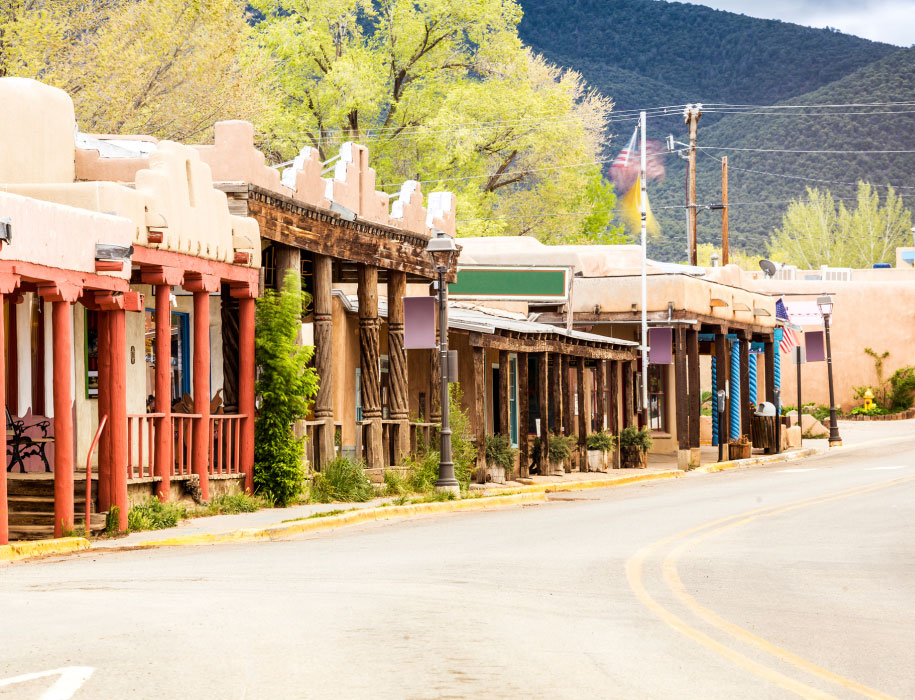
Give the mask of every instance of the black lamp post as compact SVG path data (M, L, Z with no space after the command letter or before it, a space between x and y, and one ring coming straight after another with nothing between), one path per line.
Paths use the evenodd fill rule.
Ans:
M441 395L441 420L440 441L441 447L438 478L434 486L436 492L445 491L459 494L460 490L459 482L455 478L452 450L449 408L449 397L448 346L447 334L448 330L448 316L446 276L457 250L454 238L440 231L435 231L436 236L427 243L427 251L431 253L437 272L439 319L439 340Z
M835 404L831 350L830 327L830 319L833 309L833 299L828 294L817 298L817 304L824 321L826 348L826 356L828 373L830 408L830 429L828 442L830 447L835 447L842 446L842 441L839 433L837 421L837 413Z

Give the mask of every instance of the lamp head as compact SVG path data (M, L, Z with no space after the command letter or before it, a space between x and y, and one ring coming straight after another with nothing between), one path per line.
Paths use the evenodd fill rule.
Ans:
M437 267L446 269L450 267L453 258L457 251L457 247L453 238L441 231L435 230L436 236L430 239L427 245L426 249L431 255Z
M829 318L831 316L833 308L833 300L831 296L827 295L818 297L817 302L821 315L825 318Z

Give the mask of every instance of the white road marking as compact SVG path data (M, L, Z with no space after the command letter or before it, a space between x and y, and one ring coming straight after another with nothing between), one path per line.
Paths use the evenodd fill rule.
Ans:
M866 470L896 470L906 468L907 465L900 465L896 466L891 466L871 467Z
M40 696L39 700L69 700L85 683L91 676L95 669L87 666L73 666L22 675L5 679L0 679L0 688L7 686L24 683L51 676L60 676L56 682Z
M810 471L814 470L811 468L795 468L791 469L786 469L780 470L780 473L797 473Z

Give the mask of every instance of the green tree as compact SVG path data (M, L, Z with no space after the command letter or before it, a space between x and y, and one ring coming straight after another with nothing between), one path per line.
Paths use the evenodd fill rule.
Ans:
M822 265L862 268L871 266L875 263L895 261L895 248L907 245L911 236L912 217L892 188L888 188L882 206L877 190L868 183L859 182L856 207L849 210L841 200L837 205L830 192L807 188L807 201L794 201L788 208L768 247L771 258L806 269L815 269Z
M255 490L282 507L301 493L304 477L302 441L294 436L293 422L305 417L318 390L319 378L314 368L307 366L314 353L313 346L299 346L297 340L301 325L301 314L304 293L301 288L301 277L293 270L286 273L281 293L268 289L263 297L257 300L255 355L259 373L256 386L260 407L255 424L255 451L254 478Z
M286 160L305 145L316 147L324 159L334 155L341 142L351 140L369 144L380 182L390 187L409 178L422 181L426 190L446 188L456 192L460 203L459 228L461 235L534 235L545 240L599 237L606 232L615 200L597 167L580 167L605 157L603 134L612 104L587 86L579 74L558 69L522 46L515 29L522 13L515 0L422 0L254 0L253 5L265 18L257 26L258 40L276 62L279 102L258 121L262 140L277 157ZM544 213L582 212L545 218Z
M177 140L204 140L210 136L215 120L234 118L251 119L264 108L268 84L267 64L260 62L250 38L252 31L246 20L245 2L234 0L10 0L0 12L0 75L31 77L67 90L73 99L78 122L82 131L110 133L139 133Z

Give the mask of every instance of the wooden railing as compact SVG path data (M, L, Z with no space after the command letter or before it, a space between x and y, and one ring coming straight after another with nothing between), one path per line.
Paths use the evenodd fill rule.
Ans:
M240 432L242 421L247 416L241 413L234 415L211 415L210 420L210 427L209 474L240 474Z
M203 417L199 414L172 413L173 452L172 476L188 475L192 473L191 462L191 457L193 449L193 428L195 421Z
M155 468L155 444L156 424L165 415L161 413L149 413L145 414L128 414L127 419L128 457L127 472L128 478L134 478L153 477Z
M410 452L415 454L420 446L436 449L438 444L438 436L440 428L440 423L418 422L408 421L410 436ZM384 467L397 466L394 451L393 428L399 422L391 420L382 420L382 448ZM356 434L355 457L364 461L366 457L363 437L366 423L356 421Z
M295 427L296 438L305 438L304 445L304 458L313 470L315 463L315 449L316 443L315 436L317 427L323 425L323 421L310 421L305 420L296 422ZM342 422L334 422L334 433L342 432Z

